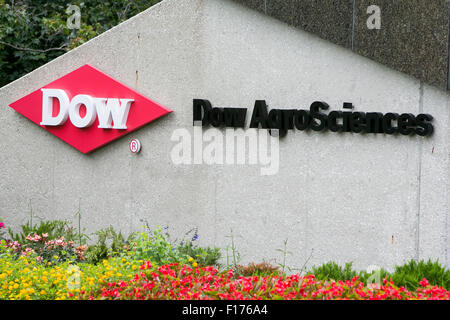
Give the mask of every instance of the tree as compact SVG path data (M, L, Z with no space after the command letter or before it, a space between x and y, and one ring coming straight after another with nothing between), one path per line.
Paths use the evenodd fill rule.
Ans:
M72 0L0 0L0 87L1 87L70 50L84 43L105 31L162 0L90 0L86 1ZM73 22L77 7L80 13L80 25L73 29Z

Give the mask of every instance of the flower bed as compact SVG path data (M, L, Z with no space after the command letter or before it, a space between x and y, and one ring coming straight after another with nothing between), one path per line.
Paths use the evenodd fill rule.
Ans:
M44 265L22 255L16 260L0 258L0 299L52 299L56 300L69 299L123 299L136 300L155 299L198 300L202 299L209 300L250 299L254 300L329 299L380 300L388 299L403 300L417 299L422 300L427 299L446 300L450 299L450 292L440 287L430 285L426 279L421 280L420 287L411 292L402 287L398 287L391 281L384 279L383 284L367 286L356 277L346 281L318 281L313 274L303 277L297 274L286 276L279 275L239 277L231 270L221 272L213 267L194 267L195 261L190 265L168 264L154 267L149 261L136 261L116 258L108 259L97 265L85 264L71 265L70 262L54 265Z
M143 261L138 261L131 258L113 258L106 260L99 264L80 263L76 264L71 261L60 263L55 263L49 262L45 264L39 262L31 255L20 256L17 258L12 254L4 254L0 259L0 300L36 299L43 300L61 300L69 298L68 294L77 294L83 291L97 290L100 286L105 285L109 282L131 279L138 270L140 265Z
M85 299L116 299L149 300L160 299L195 300L199 299L212 300L247 300L258 300L269 299L273 300L316 299L384 300L388 299L399 300L424 300L433 299L437 300L450 299L450 292L442 288L430 286L427 280L423 279L420 287L413 292L409 291L402 287L396 287L394 283L385 279L382 285L366 286L356 277L350 281L317 281L313 275L302 277L298 275L283 276L249 277L235 277L232 270L221 272L212 267L196 268L175 264L171 264L153 268L150 262L146 262L140 267L141 271L130 280L110 282L93 292L70 297Z
M428 299L450 300L450 271L436 262L412 262L397 267L394 273L378 270L376 279L384 278L378 285L370 284L375 272L355 272L349 263L343 268L333 262L325 264L300 275L286 275L285 270L267 263L240 265L235 262L232 269L228 267L217 269L220 253L218 248L198 247L192 243L199 238L195 229L193 239L176 244L170 242L161 228L148 233L140 233L134 239L127 241L111 228L98 232L99 238L97 244L89 246L83 243L79 232L78 247L74 243L74 237L70 228L66 229L66 223L59 221L43 222L36 228L31 223L22 227L22 234L11 234L9 239L4 238L4 224L0 220L0 300L35 299L44 300L83 299L172 300L218 300L243 299L266 300L309 299L352 299L356 300L413 299L423 300ZM107 237L112 240L111 248L106 245ZM48 233L39 229L47 229Z

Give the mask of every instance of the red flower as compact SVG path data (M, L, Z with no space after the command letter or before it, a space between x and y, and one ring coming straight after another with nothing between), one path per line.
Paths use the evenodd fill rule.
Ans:
M429 285L429 283L427 279L425 278L423 278L422 281L419 282L420 285L424 287L430 286Z

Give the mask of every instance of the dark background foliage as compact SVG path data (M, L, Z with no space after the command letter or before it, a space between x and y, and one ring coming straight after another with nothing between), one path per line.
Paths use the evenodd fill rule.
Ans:
M83 1L71 0L0 0L0 87L1 87L74 48L153 5L162 0L87 0ZM67 11L70 5L75 5L80 8L81 18L80 29L69 29L67 21L75 12Z

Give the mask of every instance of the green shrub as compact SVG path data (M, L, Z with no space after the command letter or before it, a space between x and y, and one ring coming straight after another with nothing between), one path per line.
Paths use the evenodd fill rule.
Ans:
M41 235L46 234L48 235L47 240L53 240L59 238L63 236L65 240L70 241L74 241L79 237L74 230L67 221L59 220L54 220L42 221L37 225L33 225L32 221L30 220L20 226L21 231L15 234L12 229L8 228L9 237L14 241L21 243L26 243L26 237L32 234L36 234Z
M17 258L25 255L36 260L37 262L47 264L49 263L56 264L68 261L84 261L84 252L87 247L85 245L77 247L75 246L73 241L67 241L62 237L50 241L45 233L41 235L35 233L28 236L21 244L17 241L6 240L6 247L11 249L11 254Z
M435 285L450 289L450 271L444 267L438 262L432 262L430 259L426 262L422 260L418 262L411 260L411 261L403 265L395 267L395 272L391 275L394 282L399 286L403 286L409 289L418 287L420 281L425 277L431 285Z
M102 229L96 232L97 238L97 243L94 245L90 245L86 251L85 256L88 263L96 264L109 257L121 254L129 249L129 244L135 240L136 234L132 233L125 239L121 232L116 232L112 226L108 228ZM111 242L111 245L108 245L108 242Z
M173 263L186 264L190 262L200 266L220 266L219 261L221 257L221 253L219 248L204 247L198 246L193 243L199 238L195 228L186 233L185 236L195 230L194 236L189 240L183 239L179 242L175 241L170 241L170 236L165 228L159 227L153 231L147 226L148 231L139 233L135 239L130 242L130 249L135 259L149 260L156 265L160 265Z
M170 242L167 234L163 233L163 228L159 227L149 233L145 232L138 233L137 237L131 244L130 248L133 252L135 259L150 260L153 264L160 265L175 263L186 264L189 259L189 255L181 251Z
M419 262L412 260L407 263L396 267L394 272L389 272L384 269L371 272L362 271L358 272L352 269L352 264L347 262L343 268L333 261L314 268L306 274L314 274L318 280L326 280L333 279L337 281L351 280L354 276L358 276L366 285L368 281L372 283L386 279L392 279L397 286L402 286L409 290L413 290L418 287L421 280L426 278L432 286L438 286L446 289L450 289L450 271L444 267L438 262L433 262L429 260L426 262L422 260Z
M329 262L317 267L313 267L311 271L307 273L308 275L312 274L316 276L317 279L322 280L328 280L332 279L337 281L342 280L342 281L349 280L358 275L360 275L356 271L352 269L352 263L345 263L345 267L341 267L341 266L334 262Z
M221 253L219 248L215 247L214 248L208 247L199 247L194 245L192 241L186 241L178 246L177 250L182 254L189 256L195 259L199 266L203 267L206 266L213 266L219 268L220 266L219 261L221 257Z

